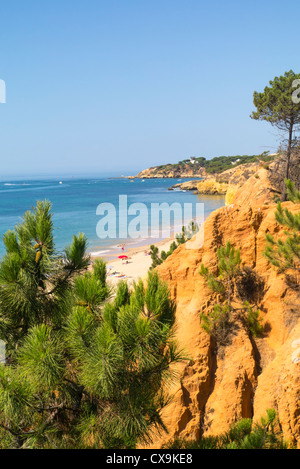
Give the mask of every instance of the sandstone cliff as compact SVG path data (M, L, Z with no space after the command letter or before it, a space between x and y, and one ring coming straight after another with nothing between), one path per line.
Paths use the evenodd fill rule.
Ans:
M240 187L254 175L258 178L257 172L264 168L270 167L262 162L257 162L253 163L250 163L238 166L225 171L219 174L206 176L203 181L198 182L197 187L198 194L226 195L228 192L228 201L226 205L231 203L234 195Z
M179 189L187 191L195 191L197 190L197 186L199 182L199 178L198 180L195 180L187 181L175 184L168 189L170 190L175 189Z
M187 191L194 191L200 194L215 195L225 195L228 189L228 183L221 183L216 181L215 177L208 177L203 180L199 182L199 180L186 181L182 183L175 184L169 189L179 189Z
M219 434L227 430L232 422L248 416L257 421L270 407L277 410L284 438L300 446L300 312L299 291L289 284L284 274L279 274L267 261L263 255L266 233L284 237L282 228L276 223L274 215L277 206L273 201L276 186L268 169L260 168L235 195L232 205L215 210L204 224L204 245L198 249L187 249L186 245L181 246L157 269L160 275L168 284L177 304L176 321L176 332L178 343L189 353L190 361L177 367L180 379L171 391L174 395L173 400L162 414L169 432L156 440L153 446L157 447L176 436L197 439L202 435ZM251 286L252 301L260 308L265 332L262 338L253 340L242 320L237 319L234 330L230 332L227 346L217 348L215 343L200 325L200 314L210 308L215 298L213 293L208 289L204 279L199 274L199 267L202 262L211 269L216 269L217 263L216 249L228 241L241 250L242 261L254 274L257 282ZM284 205L294 212L299 211L299 206L286 201Z
M271 168L274 167L274 161L269 165L262 162L257 162L253 163L250 163L239 165L217 174L204 175L201 181L195 180L174 184L170 189L179 188L182 190L192 190L196 191L200 194L217 195L226 195L229 190L231 193L235 193L251 176L256 175L262 168L272 170Z

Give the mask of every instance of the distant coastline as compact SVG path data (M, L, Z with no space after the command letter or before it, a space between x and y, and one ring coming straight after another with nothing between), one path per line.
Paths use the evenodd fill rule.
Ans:
M147 233L142 239L115 239L100 239L97 235L96 228L100 218L96 211L99 204L106 203L118 208L119 200L119 194L126 194L128 198L128 205L137 202L143 202L149 207L152 202L171 204L175 202L183 203L190 202L194 204L197 198L194 194L181 191L169 191L170 179L142 180L134 180L122 175L118 176L110 175L103 177L95 174L92 178L63 178L59 177L43 179L29 178L15 179L5 178L0 184L0 257L5 254L5 246L3 240L3 236L9 229L13 229L20 221L27 210L34 206L38 200L49 200L52 204L56 229L54 234L57 250L62 252L71 241L74 234L84 233L88 240L88 249L90 253L96 252L101 255L111 254L115 246L122 243L126 243L128 248L161 241L169 236L164 230L150 239ZM207 214L224 204L224 199L210 199L205 200L205 206ZM182 223L176 222L176 233L181 230Z
M147 179L168 179L179 178L200 179L223 173L228 170L234 169L240 166L252 163L264 162L266 163L272 161L277 154L270 154L266 151L258 155L247 155L221 156L208 159L204 157L193 157L171 164L171 163L150 167L141 171L135 176L128 176L128 178Z

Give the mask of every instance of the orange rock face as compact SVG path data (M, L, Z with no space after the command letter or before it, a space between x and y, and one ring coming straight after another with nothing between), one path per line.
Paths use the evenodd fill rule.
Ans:
M273 408L277 411L285 439L300 447L300 315L299 290L288 285L286 275L277 273L263 255L266 233L284 237L283 230L275 221L276 203L265 204L266 197L259 195L259 186L255 191L255 197L251 197L251 187L263 179L255 177L248 179L245 187L233 205L216 210L205 222L203 246L199 249L188 249L183 244L157 269L161 277L168 283L171 294L177 301L176 322L176 335L179 344L186 352L191 360L178 366L179 379L170 391L175 397L162 414L169 432L156 440L153 446L157 447L175 437L194 439L201 436L216 435L226 431L232 423L248 416L256 421L266 414L266 409ZM259 286L251 289L252 303L258 306L265 329L265 333L262 338L254 339L250 334L244 322L237 318L234 330L230 332L226 346L218 347L200 325L200 313L208 310L217 299L199 274L200 263L204 263L210 270L216 270L217 264L216 249L228 241L241 251L242 263L255 273ZM299 206L286 201L283 205L293 212L299 211Z

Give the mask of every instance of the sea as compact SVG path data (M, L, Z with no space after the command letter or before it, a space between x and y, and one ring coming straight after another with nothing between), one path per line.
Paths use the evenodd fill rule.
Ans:
M32 209L38 200L50 200L52 207L54 230L54 238L57 250L62 252L66 246L72 242L73 234L84 233L88 240L88 250L92 255L105 257L109 258L119 251L122 244L131 247L146 245L159 241L181 231L183 220L180 216L178 211L171 212L171 227L161 219L154 227L151 218L151 209L158 204L168 207L175 203L177 207L193 207L195 222L197 204L202 204L205 219L214 210L225 205L225 200L223 196L212 196L196 195L191 191L183 191L179 189L169 190L172 185L191 180L189 179L136 179L109 177L85 177L55 178L4 180L0 180L0 258L5 254L5 247L3 243L3 234L20 223L25 212ZM148 214L148 224L139 227L138 217L141 212ZM135 228L124 232L124 219L129 224Z

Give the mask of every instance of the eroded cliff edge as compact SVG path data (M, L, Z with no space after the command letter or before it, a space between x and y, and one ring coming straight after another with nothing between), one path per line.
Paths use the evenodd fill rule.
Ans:
M266 232L279 237L284 236L282 228L275 221L276 205L273 201L275 190L268 170L261 168L258 177L251 176L237 193L231 205L217 210L210 215L204 225L204 245L199 249L187 249L187 245L182 245L157 269L161 277L166 280L177 305L176 320L176 334L178 342L189 353L190 361L178 367L179 379L171 391L174 397L171 403L163 412L163 417L169 432L163 435L153 443L157 447L175 437L197 439L202 435L219 434L227 430L232 422L248 416L256 421L270 408L276 409L285 439L300 446L300 314L299 291L290 284L284 274L280 274L267 261L263 255ZM237 320L234 329L229 333L227 346L219 348L200 325L200 313L210 308L215 300L214 295L199 274L199 267L202 262L212 270L217 268L217 248L229 240L235 248L240 248L242 261L254 274L256 279L250 290L254 303L259 307L265 331L263 338L253 339L242 321ZM284 205L294 213L299 210L299 206L285 201Z

